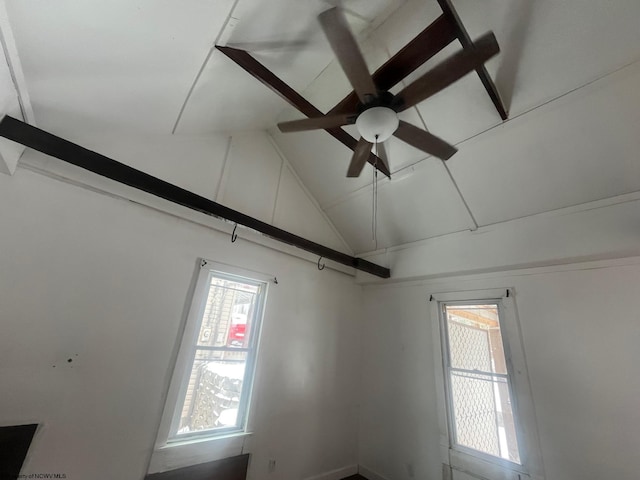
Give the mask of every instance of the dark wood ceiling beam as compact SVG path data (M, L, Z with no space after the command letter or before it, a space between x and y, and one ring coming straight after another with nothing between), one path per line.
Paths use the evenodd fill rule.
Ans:
M225 219L252 229L281 242L294 246L344 265L384 278L390 278L389 269L356 257L351 256L314 242L264 222L155 177L80 146L6 115L0 122L0 136L4 137L20 144L120 183L207 215Z
M404 47L380 67L376 71L372 76L375 84L379 91L388 91L434 56L457 38L457 31L454 25L445 15L441 15ZM359 99L354 91L347 96L328 112L328 115L339 113L355 111Z
M472 46L472 41L451 1L452 0L437 0L443 11L443 15L447 18L456 31L456 35L464 49ZM475 70L490 97L502 120L508 120L508 113L495 84L484 65Z
M309 118L323 116L324 114L263 65L254 58L247 52L243 50L224 46L216 46L217 49L258 80L285 100L285 101ZM357 140L341 128L328 128L326 131L350 149L354 151L357 145ZM390 177L390 173L381 160L371 152L367 161L388 177Z

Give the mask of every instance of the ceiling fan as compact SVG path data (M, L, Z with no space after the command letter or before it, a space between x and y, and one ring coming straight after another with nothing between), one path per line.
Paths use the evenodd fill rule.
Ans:
M279 123L278 128L283 132L290 132L334 128L355 123L357 129L361 136L354 151L346 177L358 177L369 157L370 153L375 144L378 156L388 171L388 160L384 144L392 135L422 151L445 161L457 152L456 148L438 137L398 118L397 114L414 106L445 88L481 66L500 51L494 35L490 32L480 37L469 47L451 56L408 85L395 95L377 88L355 39L340 8L334 7L319 14L318 20L343 70L357 95L359 101L354 112L327 115Z

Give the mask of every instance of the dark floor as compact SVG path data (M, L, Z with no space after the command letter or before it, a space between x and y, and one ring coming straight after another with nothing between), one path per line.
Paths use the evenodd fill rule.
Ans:
M357 474L345 478L341 480L367 480L366 477L364 477L358 474Z

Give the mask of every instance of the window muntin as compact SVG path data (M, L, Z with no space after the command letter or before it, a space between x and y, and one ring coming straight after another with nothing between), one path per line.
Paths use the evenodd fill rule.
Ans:
M194 436L213 436L244 430L254 369L260 321L265 299L266 283L251 279L204 268L198 279L189 320L198 323L193 328L195 338L191 344L189 370L184 372L180 397L169 434L169 441L177 441Z
M512 400L512 387L500 326L500 300L481 302L447 302L441 304L446 393L452 446L518 464L522 463L518 445L515 410Z

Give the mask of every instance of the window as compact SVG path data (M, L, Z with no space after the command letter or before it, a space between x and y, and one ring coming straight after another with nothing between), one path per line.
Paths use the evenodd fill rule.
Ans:
M510 385L500 327L499 305L495 302L482 304L442 303L442 312L444 328L443 347L445 357L447 400L454 444L519 464L520 458L516 435L514 414L511 401Z
M173 416L168 434L168 441L173 442L195 437L208 437L243 431L245 428L255 364L260 325L266 293L267 282L223 271L207 261L202 261L186 326L173 383L179 383Z
M531 399L519 331L516 319L512 290L503 289L498 291L473 292L434 295L432 299L437 360L440 389L441 429L448 448L442 462L451 469L463 471L489 479L517 478L542 478Z

